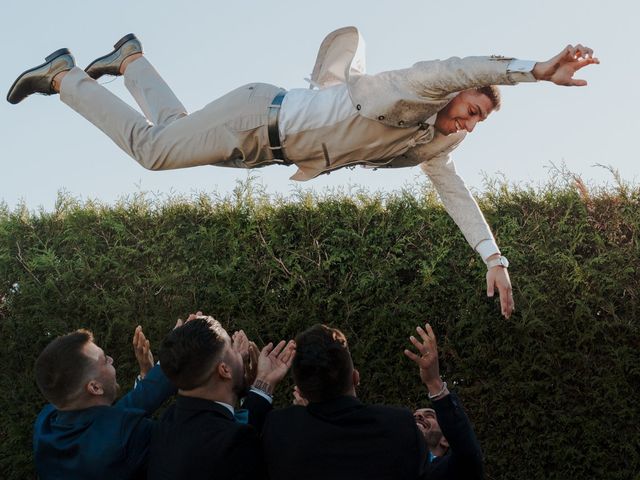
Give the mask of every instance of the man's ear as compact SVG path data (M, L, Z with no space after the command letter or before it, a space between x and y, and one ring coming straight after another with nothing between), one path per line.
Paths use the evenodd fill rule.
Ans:
M216 368L216 370L218 374L221 378L227 379L231 379L232 377L232 372L230 367L224 362L220 362Z
M104 395L104 391L103 387L101 383L95 380L90 380L85 386L86 391L91 395L98 396Z
M360 375L358 370L354 368L352 374L352 378L353 384L356 388L357 387L360 385Z

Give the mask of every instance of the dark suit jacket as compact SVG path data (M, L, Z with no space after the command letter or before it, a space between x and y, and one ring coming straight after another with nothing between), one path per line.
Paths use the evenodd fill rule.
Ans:
M428 480L474 480L484 478L483 457L481 449L471 424L456 394L451 392L449 395L439 400L433 401L433 407L436 412L438 423L445 437L449 441L450 448L446 455L435 459L430 467Z
M326 402L312 403L307 407L295 406L273 411L268 415L263 430L263 445L269 476L273 480L301 478L306 480L413 479L421 478L428 462L426 444L409 410L383 406L369 406L350 396L343 396Z
M100 406L74 411L59 411L52 405L46 405L38 416L34 426L33 440L35 465L40 479L45 480L51 479L70 480L78 479L107 480L137 478L144 473L151 434L152 421L147 417L154 411L176 390L157 364L137 386L113 406Z
M162 421L154 427L150 449L148 479L156 480L183 479L251 479L267 477L256 425L260 426L266 414L272 407L268 401L255 393L249 393L243 406L250 411L249 425L237 423L228 408L210 400L182 396L178 396L176 402L166 413Z

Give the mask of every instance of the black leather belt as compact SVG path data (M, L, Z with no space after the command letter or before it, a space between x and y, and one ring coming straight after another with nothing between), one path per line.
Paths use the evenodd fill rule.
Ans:
M286 94L286 91L281 91L276 95L268 109L268 136L271 150L274 156L274 159L278 159L287 162L280 140L278 121L279 114L283 100Z

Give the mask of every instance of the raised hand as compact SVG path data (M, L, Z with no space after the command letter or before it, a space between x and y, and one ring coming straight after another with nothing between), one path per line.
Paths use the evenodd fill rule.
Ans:
M232 337L232 347L236 352L240 353L244 361L247 362L249 358L249 347L250 343L246 333L242 330L233 333Z
M253 341L249 341L249 346L248 355L247 359L244 359L245 371L245 381L247 385L252 385L256 379L257 375L258 362L259 358L260 351L257 346Z
M260 353L258 360L257 375L255 385L261 389L271 393L275 387L284 377L288 371L295 355L295 343L292 339L288 343L282 340L274 347L271 342L264 347Z
M154 358L150 348L150 342L145 336L140 325L138 325L135 330L132 342L133 344L135 356L140 368L140 377L144 378L154 365Z
M416 330L422 341L413 336L410 337L410 341L418 351L419 355L407 349L403 353L419 366L421 379L429 391L430 398L439 397L444 394L448 393L439 373L439 364L436 338L431 326L427 323L424 329L418 326Z
M182 326L186 323L190 321L198 318L203 316L202 312L198 311L197 313L193 313L188 316L186 320L178 319L174 328L178 328Z
M598 59L593 56L593 49L578 44L577 46L569 45L566 47L557 55L545 62L537 62L532 72L536 79L549 81L558 85L567 86L587 86L587 81L580 79L573 79L574 73L588 65L600 63Z
M303 397L303 396L296 384L293 390L293 405L303 406L306 407L309 403L307 399Z

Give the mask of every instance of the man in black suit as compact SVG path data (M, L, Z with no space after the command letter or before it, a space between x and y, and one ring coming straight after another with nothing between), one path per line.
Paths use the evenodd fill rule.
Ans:
M316 325L296 336L296 351L292 371L299 393L309 402L306 407L296 405L280 410L274 410L268 416L263 429L264 454L271 479L303 478L307 480L404 479L424 478L428 465L428 454L424 439L409 410L394 407L365 405L356 398L356 387L359 382L359 374L353 365L345 336L339 330L322 325Z
M159 354L161 368L179 389L177 401L167 412L153 433L150 448L148 479L231 479L258 478L266 476L258 433L266 415L271 408L273 390L286 374L295 353L295 344L282 341L274 347L271 343L263 348L257 360L257 374L252 386L248 388L245 365L250 343L242 330L230 338L221 324L211 317L202 316L171 332L164 341ZM245 396L244 410L238 410L239 400Z
M435 391L436 395L429 394L434 408L420 408L414 412L415 421L424 436L429 452L429 480L450 480L457 479L472 480L484 478L483 455L472 426L457 395L448 391L446 384L440 378L436 339L431 327L427 324L425 330L418 330L423 342L410 338L420 353L420 357L408 350L404 353L419 365L421 378L425 384L431 383L430 391Z

